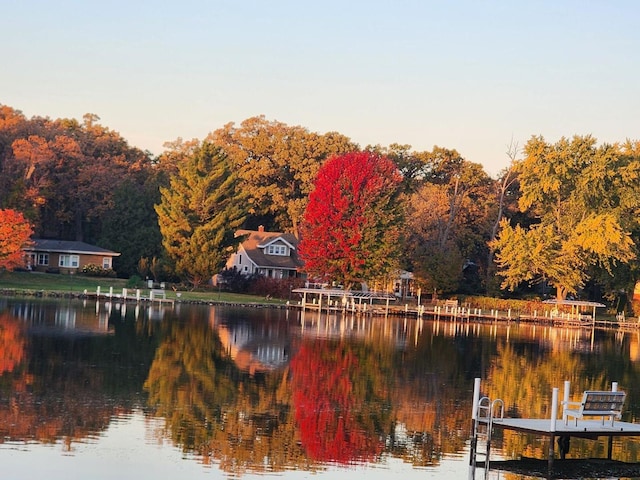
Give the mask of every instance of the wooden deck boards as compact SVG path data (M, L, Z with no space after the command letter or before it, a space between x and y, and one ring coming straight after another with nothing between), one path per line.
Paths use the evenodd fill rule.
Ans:
M605 420L604 426L601 419L596 419L578 420L577 427L571 418L566 426L562 419L557 420L555 424L555 431L551 430L551 419L506 418L502 419L493 419L493 429L511 430L547 436L563 436L586 437L588 438L602 436L640 436L640 424L628 423L630 422L617 421L611 426L610 420ZM479 422L483 424L487 423L486 419L480 417Z

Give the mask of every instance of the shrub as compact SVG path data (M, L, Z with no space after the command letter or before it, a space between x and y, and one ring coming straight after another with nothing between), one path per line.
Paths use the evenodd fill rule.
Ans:
M106 269L102 268L102 266L94 264L87 264L80 269L80 273L87 276L104 277L116 277L116 272L111 269Z
M219 282L221 283L223 290L235 293L247 293L250 285L257 278L254 276L248 276L243 274L235 267L228 269L224 269L219 275Z
M142 279L137 275L133 275L127 280L126 284L126 288L134 288L138 287L142 285Z
M261 295L266 297L270 297L284 299L289 299L291 295L291 290L304 286L304 280L300 278L293 278L277 279L259 276L256 280L252 282L249 288L249 293L256 295Z

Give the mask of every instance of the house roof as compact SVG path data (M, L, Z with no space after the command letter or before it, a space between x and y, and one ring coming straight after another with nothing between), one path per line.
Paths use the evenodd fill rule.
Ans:
M39 251L53 253L82 254L91 254L107 256L119 256L119 253L93 245L77 241L56 240L46 239L32 239L32 245L24 250L29 251Z
M244 230L238 230L235 234L236 237L245 237L241 244L250 260L259 268L270 268L295 270L303 266L303 262L299 258L297 254L298 239L292 234L288 233L245 230ZM264 253L264 247L278 242L279 241L286 243L291 249L291 253L289 256L276 255L268 255Z

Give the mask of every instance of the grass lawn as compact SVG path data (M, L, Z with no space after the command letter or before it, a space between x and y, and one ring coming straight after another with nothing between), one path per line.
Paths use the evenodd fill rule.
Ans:
M99 277L90 277L78 275L51 274L35 272L1 272L0 277L0 289L13 291L27 294L41 291L55 293L73 293L78 294L85 291L95 292L99 285L102 293L108 293L111 286L114 293L122 293L122 289L127 287L127 280L122 279ZM285 300L275 299L266 299L262 296L248 295L224 292L211 289L210 290L188 291L179 292L181 300L194 301L238 303L283 304ZM177 299L177 292L167 288L166 292L167 298ZM141 287L141 293L148 296L148 289ZM135 288L130 288L132 294Z

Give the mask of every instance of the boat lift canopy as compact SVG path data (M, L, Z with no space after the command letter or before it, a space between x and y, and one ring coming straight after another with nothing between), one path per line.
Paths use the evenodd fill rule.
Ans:
M559 300L555 298L543 301L543 303L548 304L563 305L567 305L571 307L573 313L578 314L582 308L588 308L592 309L591 318L594 323L595 323L596 308L601 307L607 307L604 304L597 302L574 300Z
M380 300L386 302L387 313L390 301L395 301L396 297L393 293L370 291L354 291L339 289L313 288L299 288L291 290L294 293L299 293L303 295L302 305L304 309L307 304L307 296L318 296L320 304L322 306L322 298L326 297L328 306L332 298L341 298L344 304L350 301L367 302L372 305L374 300Z

